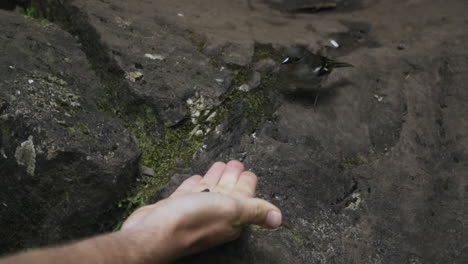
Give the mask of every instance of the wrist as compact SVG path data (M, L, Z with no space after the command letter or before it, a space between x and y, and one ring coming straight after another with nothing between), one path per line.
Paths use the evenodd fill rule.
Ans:
M168 263L180 256L179 245L175 242L177 241L170 231L166 229L148 231L144 229L132 228L133 229L123 230L112 234L122 243L127 256L129 257L128 263L136 263L140 264L147 263Z

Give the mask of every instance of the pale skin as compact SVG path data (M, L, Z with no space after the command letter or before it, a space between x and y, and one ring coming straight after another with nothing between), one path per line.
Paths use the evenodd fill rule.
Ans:
M124 223L120 231L103 235L57 247L29 252L0 259L0 264L61 263L136 263L140 264L151 263L169 263L181 257L202 251L215 246L237 239L241 232L243 226L253 224L269 228L276 228L281 224L282 218L281 212L276 206L262 199L254 198L257 182L257 177L254 173L246 171L242 163L238 161L231 161L226 164L222 162L215 163L204 176L195 175L184 181L170 197L155 204L145 206L135 211Z

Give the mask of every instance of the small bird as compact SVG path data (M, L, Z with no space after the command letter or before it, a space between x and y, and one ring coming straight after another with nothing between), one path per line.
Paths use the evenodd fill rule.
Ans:
M315 54L311 52L304 46L298 46L300 45L291 47L287 51L287 56L281 64L279 72L281 79L286 82L288 91L289 92L293 92L299 90L310 91L315 94L314 108L316 106L320 92L323 92L328 89L322 85L323 83L335 68L354 67L351 64L332 60L320 55Z

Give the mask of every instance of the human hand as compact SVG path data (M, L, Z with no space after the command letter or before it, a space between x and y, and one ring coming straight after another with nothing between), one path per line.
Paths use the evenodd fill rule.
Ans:
M257 183L257 177L254 173L244 170L243 164L238 161L231 161L227 164L220 162L215 163L203 177L195 175L184 181L170 197L155 204L143 207L134 212L124 223L120 232L124 232L130 236L138 249L148 260L156 258L161 259L161 252L164 252L166 262L178 257L198 252L214 246L234 240L239 237L243 226L250 224L254 224L269 228L277 228L281 223L281 211L269 202L254 197Z

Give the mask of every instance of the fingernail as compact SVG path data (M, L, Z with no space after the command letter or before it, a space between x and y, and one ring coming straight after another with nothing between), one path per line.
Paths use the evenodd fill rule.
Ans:
M266 219L266 226L270 228L276 228L280 226L282 221L282 214L276 211L272 210L268 212Z

